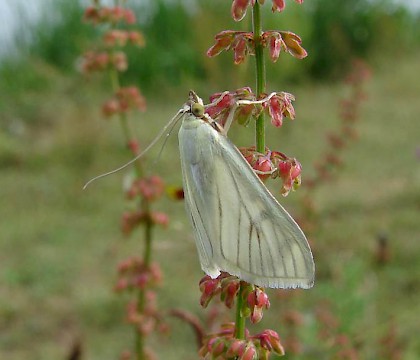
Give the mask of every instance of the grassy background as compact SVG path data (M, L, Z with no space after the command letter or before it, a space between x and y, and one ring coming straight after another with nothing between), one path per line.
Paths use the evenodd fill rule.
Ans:
M107 122L100 117L98 106L106 95L93 81L64 73L47 62L28 56L26 66L12 62L3 63L0 93L0 359L65 359L73 343L81 339L84 359L117 359L121 350L131 347L133 334L130 326L124 323L125 298L112 292L116 264L128 256L142 253L141 233L125 240L119 230L119 219L126 205L121 192L122 174L105 179L83 192L81 188L85 180L128 160L118 122ZM365 103L358 128L361 137L345 153L345 163L336 181L324 185L311 195L318 209L317 230L314 242L317 270L316 286L312 290L270 294L273 305L259 328L273 328L285 337L289 331L281 315L295 309L303 315L304 323L298 330L305 350L302 355L286 355L291 359L332 359L331 349L317 337L319 327L314 314L326 300L340 323L337 331L348 335L359 349L362 359L381 359L382 339L393 328L404 359L418 359L420 352L419 296L420 292L420 174L419 141L420 85L416 77L420 71L419 52L413 51L373 62L373 78L368 87L369 100ZM279 130L269 128L268 141L272 147L296 156L303 164L303 180L312 173L312 163L324 152L326 132L338 126L338 102L347 92L341 83L298 82L281 88L296 95L297 119ZM162 266L165 278L163 287L159 291L159 306L165 311L173 307L188 309L203 319L206 313L198 305L199 293L197 283L202 276L191 232L182 204L166 199L157 206L169 213L171 221L168 229L157 229L154 257ZM186 99L186 81L176 89L164 89L165 96L149 96L148 111L137 118L136 129L142 144L147 144ZM151 339L151 345L164 359L197 359L193 334L187 326L170 318L171 330L167 336ZM176 133L172 135L157 165L152 164L159 147L148 158L150 171L161 175L168 184L181 185ZM374 262L378 236L387 236L392 260L380 268ZM300 191L280 200L296 217L301 214ZM234 127L232 135L238 145L249 145L253 131ZM204 98L212 91L199 83L200 93Z
M123 323L124 299L111 291L115 265L123 258L142 251L138 235L129 240L122 238L118 228L120 215L125 205L121 195L121 174L109 178L82 192L82 183L91 176L124 162L127 154L121 148L122 138L116 123L105 124L87 98L91 97L89 86L71 92L74 82L49 72L50 82L65 87L51 93L37 109L42 126L21 125L21 130L9 130L1 160L0 194L2 201L0 247L1 274L0 303L1 324L0 359L63 359L74 338L82 338L87 359L115 358L121 349L131 344L131 329ZM404 359L416 359L420 352L418 302L420 283L419 241L420 169L416 151L419 145L418 102L419 85L415 76L420 70L417 57L399 59L397 69L390 64L380 65L369 86L370 99L365 106L359 127L360 139L346 154L346 164L337 181L326 185L313 195L319 210L319 231L315 242L318 277L314 290L301 292L282 306L304 312L306 326L301 327L302 336L308 346L308 355L294 358L313 358L314 350L319 358L329 358L317 342L313 311L322 299L330 299L345 331L361 343L363 358L377 358L378 340L393 323L403 344ZM157 231L154 256L162 265L165 276L164 286L158 293L161 308L182 307L199 314L197 281L201 277L194 244L182 205L168 200L161 206L171 215L170 229ZM341 85L309 85L292 89L298 99L296 106L299 118L280 131L270 129L270 143L298 156L309 173L311 164L324 149L324 132L337 126L336 103L345 90ZM137 127L141 139L146 144L183 101L174 98L149 105L149 111L139 119ZM176 321L170 321L174 329L158 348L163 359L195 358L192 333ZM150 169L165 178L168 183L180 184L179 159L169 155L177 152L176 135L170 140L159 163ZM373 265L377 235L383 233L389 238L392 258L382 269ZM274 307L262 323L285 332ZM295 214L299 212L298 192L280 201Z

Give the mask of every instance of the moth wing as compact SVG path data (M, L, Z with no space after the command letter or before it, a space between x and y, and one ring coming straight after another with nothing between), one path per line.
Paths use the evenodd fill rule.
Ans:
M200 119L196 119L197 123L201 125L188 128L184 121L178 134L183 182L184 196L186 211L189 216L200 260L201 267L204 272L213 278L217 277L220 273L220 267L214 262L215 250L213 249L214 237L212 219L211 215L214 201L213 188L213 176L214 170L212 160L212 147L208 135L214 135L211 128ZM185 115L193 118L193 115Z
M226 137L221 137L219 141L222 149L219 156L215 156L215 180L219 203L215 210L216 214L215 218L218 222L220 247L217 263L222 269L247 281L258 285L277 288L308 288L313 285L315 269L312 254L306 238L302 231L293 219L272 195L254 172L237 148Z
M312 255L305 236L297 224L271 194L260 180L235 146L226 138L203 121L199 126L189 129L181 128L179 136L186 206L192 223L202 268L209 276L216 277L221 271L225 271L253 284L276 288L308 288L313 285L314 275L314 265Z

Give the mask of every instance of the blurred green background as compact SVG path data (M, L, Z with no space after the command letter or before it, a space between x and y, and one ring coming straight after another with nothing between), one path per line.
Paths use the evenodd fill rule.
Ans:
M334 332L348 336L360 359L420 359L420 122L420 56L419 15L415 6L408 7L389 1L347 0L308 0L301 6L289 0L284 14L271 14L269 0L264 8L264 28L290 30L300 35L310 56L300 62L283 53L277 63L267 65L269 91L280 90L295 94L296 121L288 122L280 129L268 128L268 146L299 158L303 166L303 188L283 199L275 187L272 191L295 217L303 216L302 196L309 193L316 209L313 243L317 270L316 287L307 291L270 292L272 305L259 328L275 328L285 338L291 335L284 317L292 310L300 313L304 323L295 329L303 347L300 355L289 351L286 359L342 359L332 345L320 337L319 310L327 308L337 323ZM74 343L81 343L82 359L117 359L121 351L132 346L133 333L124 320L126 298L113 292L117 264L126 257L142 253L141 232L126 240L119 230L120 217L127 204L122 195L122 173L100 181L83 193L82 186L88 178L125 163L129 158L118 122L103 120L99 107L110 94L108 78L86 77L79 72L80 55L93 45L100 31L81 21L84 7L77 2L60 0L26 4L14 1L0 0L1 28L0 77L0 359L67 359ZM139 85L148 101L148 111L135 117L135 127L142 145L148 144L185 101L189 88L194 88L205 100L213 92L253 85L253 58L239 66L232 65L232 52L209 60L205 55L216 33L225 29L249 30L249 17L239 24L230 20L230 1L132 1L127 3L135 9L146 40L146 48L130 50L130 68L123 74L122 83ZM164 283L157 296L161 309L184 308L204 319L209 312L200 309L198 283L201 275L195 246L182 202L165 199L155 207L170 214L170 227L156 230L153 257L163 267ZM339 128L339 101L349 93L343 79L355 57L366 60L373 74L366 88L368 99L363 103L357 128L360 138L344 151L344 163L333 182L326 182L311 193L305 187L305 178L314 175L314 164L326 150L326 134ZM175 319L168 319L171 330L163 337L153 336L148 343L164 359L197 359L194 336L189 327ZM159 147L145 161L151 172L162 176L167 183L180 187L181 183L176 134L172 135L157 164L153 162ZM238 146L252 143L252 129L235 128L230 132ZM386 243L387 260L377 264L381 241Z

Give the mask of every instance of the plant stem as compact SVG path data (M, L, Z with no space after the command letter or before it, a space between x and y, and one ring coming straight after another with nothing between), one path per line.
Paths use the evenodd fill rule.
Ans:
M245 324L246 318L242 316L242 312L243 304L244 300L243 293L247 284L246 282L241 281L240 284L240 288L237 297L236 315L235 324L235 338L238 339L245 339Z
M253 8L252 15L252 24L254 36L255 48L256 70L256 94L259 99L261 94L265 93L266 87L266 75L263 46L261 42L262 28L261 10L260 5L257 0ZM237 299L235 330L235 338L240 339L245 339L245 324L246 318L242 316L242 311L244 299L243 295L244 291L248 284L241 281ZM256 121L255 136L256 150L261 153L265 153L265 122L264 113L262 112Z
M261 6L257 1L253 7L252 16L252 21L254 37L255 47L256 73L256 94L259 98L266 90L266 74L264 56L264 50L261 41L262 29ZM255 135L256 149L259 152L265 154L265 121L264 112L262 112L256 121Z
M144 267L149 268L151 263L152 233L153 223L149 219L145 224L145 232L144 236L145 242L145 247L143 257ZM135 335L136 360L145 360L144 337L136 328ZM125 113L120 112L119 115L120 123L125 139L127 146L133 138L132 132L129 126L128 119ZM137 293L137 310L140 314L144 312L146 298L144 289L140 289ZM121 89L118 73L115 69L110 69L110 75L111 83L114 93ZM134 169L136 173L136 178L140 178L143 174L143 170L140 162L136 161L134 165ZM145 214L150 214L150 207L148 201L142 201L139 205Z

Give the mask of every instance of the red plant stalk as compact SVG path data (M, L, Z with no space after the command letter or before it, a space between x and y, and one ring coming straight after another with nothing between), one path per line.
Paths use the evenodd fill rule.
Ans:
M269 52L269 58L276 63L282 50L299 59L308 55L301 45L301 39L296 34L286 31L263 31L261 9L265 1L261 0L233 0L231 12L234 21L240 21L245 17L247 10L251 7L253 28L251 32L225 30L215 35L215 44L206 52L209 57L218 55L225 50L233 50L235 64L243 63L248 55L255 55L256 90L246 87L235 91L214 94L210 99L210 105L206 107L206 112L220 123L224 124L232 108L238 100L263 101L259 106L252 105L240 107L235 113L235 120L242 124L247 124L252 118L256 118L255 135L255 145L248 148L240 149L245 158L256 171L263 181L268 177L279 178L282 182L281 193L285 196L300 185L301 165L297 160L282 153L268 149L265 144L265 116L268 116L275 127L281 127L285 116L294 119L295 113L292 103L294 96L288 93L280 92L267 96L266 89L266 75L264 53L266 47ZM263 288L243 281L227 273L223 273L215 279L206 276L200 281L201 305L205 308L213 298L219 297L229 309L236 305L236 316L234 322L223 324L220 330L205 337L199 353L204 359L268 359L271 353L284 356L284 350L279 336L275 331L268 329L252 336L245 326L248 318L252 324L262 320L264 309L268 309L270 305L268 297ZM285 0L272 0L272 11L282 12L285 7ZM300 4L304 0L295 0Z
M166 214L152 210L152 204L164 194L164 184L161 178L155 175L151 176L146 174L140 161L135 161L133 178L126 188L126 195L127 201L136 201L135 209L123 213L121 226L123 234L128 236L138 227L143 227L145 244L143 258L133 257L121 262L118 268L118 279L114 289L118 292L129 292L133 297L127 307L127 320L133 327L135 334L134 356L138 360L155 358L153 352L145 346L145 338L153 331L164 328L156 303L156 294L153 289L160 284L162 276L158 264L152 262L152 238L153 228L157 225L167 226L168 218ZM128 68L128 62L124 51L125 45L144 46L144 39L142 33L128 27L136 22L134 12L124 6L125 1L119 0L111 7L101 5L100 1L94 0L91 5L85 9L84 20L94 25L102 24L103 36L94 49L84 54L82 69L85 73L106 72L110 78L113 96L103 104L102 111L105 117L118 117L125 139L127 147L133 157L139 153L139 145L130 127L129 116L134 111L144 111L147 103L136 86L122 87L120 80L120 74ZM120 358L131 358L131 351L124 351Z

